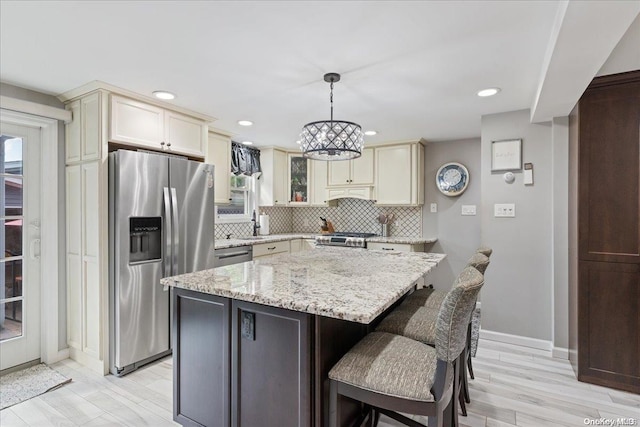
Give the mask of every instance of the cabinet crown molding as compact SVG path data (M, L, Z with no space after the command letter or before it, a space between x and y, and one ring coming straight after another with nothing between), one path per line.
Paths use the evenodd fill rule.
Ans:
M61 101L65 103L93 92L99 90L105 91L140 101L168 110L177 112L211 123L217 120L217 118L172 104L160 101L152 97L144 95L125 89L98 80L94 80L84 85L61 94L56 97Z

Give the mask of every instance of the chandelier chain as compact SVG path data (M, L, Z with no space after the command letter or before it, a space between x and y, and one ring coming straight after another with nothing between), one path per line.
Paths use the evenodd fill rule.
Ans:
M330 122L333 123L333 82L334 84L333 79L330 83Z

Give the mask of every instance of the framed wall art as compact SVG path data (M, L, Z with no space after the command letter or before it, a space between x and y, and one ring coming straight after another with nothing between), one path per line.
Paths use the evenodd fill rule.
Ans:
M492 141L491 150L492 150L491 161L492 159L491 168L492 171L499 171L520 170L522 167L522 157L521 153L522 147L522 139L512 139L508 140Z

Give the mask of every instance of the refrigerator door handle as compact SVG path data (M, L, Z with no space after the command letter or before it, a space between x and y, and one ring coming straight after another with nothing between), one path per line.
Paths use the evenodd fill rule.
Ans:
M178 227L179 221L178 215L177 196L175 188L171 188L171 203L173 211L173 215L172 216L174 232L173 247L172 265L174 275L179 274L178 267L178 258L179 236L179 231Z
M171 204L169 192L169 188L164 186L163 191L164 210L165 226L166 231L165 236L165 246L164 269L164 277L168 277L171 276L171 269L173 253L174 251L172 246L173 230L173 222L170 205Z

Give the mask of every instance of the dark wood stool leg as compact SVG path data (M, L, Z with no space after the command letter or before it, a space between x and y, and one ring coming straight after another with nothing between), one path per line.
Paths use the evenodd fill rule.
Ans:
M338 405L337 383L333 381L330 381L330 388L329 411L329 415L330 427L338 427L340 416Z

